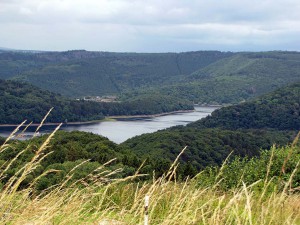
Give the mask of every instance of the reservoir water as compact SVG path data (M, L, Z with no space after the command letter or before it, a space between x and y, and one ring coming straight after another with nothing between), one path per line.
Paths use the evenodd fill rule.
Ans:
M188 123L198 120L207 116L211 114L218 107L203 107L197 106L193 112L178 113L167 115L155 117L145 118L137 118L125 119L114 121L106 121L87 124L65 125L61 127L61 130L71 131L76 130L95 133L95 134L99 134L108 138L116 143L120 143L130 138L144 133L148 133L178 125L185 125ZM10 134L14 127L0 127L0 136L6 137ZM46 125L41 128L40 134L49 133L55 129L55 126ZM24 134L25 139L33 135L36 127L30 127Z

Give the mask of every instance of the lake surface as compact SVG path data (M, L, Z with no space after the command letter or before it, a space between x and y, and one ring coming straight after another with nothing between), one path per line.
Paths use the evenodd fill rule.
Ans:
M207 116L211 114L218 107L204 107L196 106L194 112L179 113L168 115L156 117L148 118L143 118L125 119L114 121L106 121L88 124L68 125L61 126L61 130L71 131L76 130L95 133L95 134L99 134L108 138L116 143L120 143L132 137L146 133L151 133L163 129L178 125L185 125L188 123L198 120ZM0 136L7 137L11 132L14 128L4 127L0 127ZM32 136L36 127L31 127L24 133L24 137L18 139L25 139ZM40 134L49 133L55 129L55 126L45 126L40 130Z

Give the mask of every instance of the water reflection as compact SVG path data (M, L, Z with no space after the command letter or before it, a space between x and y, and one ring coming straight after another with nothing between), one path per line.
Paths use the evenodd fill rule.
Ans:
M145 118L141 119L137 118L131 119L124 119L116 121L106 121L90 124L72 125L62 126L61 130L71 131L76 130L82 131L89 132L102 135L117 143L121 143L129 138L146 133L148 133L178 125L186 125L186 124L200 119L207 116L217 108L215 107L195 107L195 112L180 113L151 118ZM10 127L9 128L5 127L6 128L0 127L0 135L6 137L9 135L14 128ZM54 130L56 126L43 126L40 132L41 134L48 133ZM25 134L21 139L25 139L32 136L36 127L30 127Z
M148 133L178 125L186 125L186 124L200 119L207 116L217 108L214 107L196 107L194 112L180 113L169 115L151 118L143 119L132 119L128 120L108 121L86 125L70 125L62 128L69 131L76 130L90 132L102 135L117 143L121 143L129 138L146 133Z

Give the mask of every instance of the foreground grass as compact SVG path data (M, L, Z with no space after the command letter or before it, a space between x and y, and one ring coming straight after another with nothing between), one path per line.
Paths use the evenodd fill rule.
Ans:
M255 182L244 184L242 178L237 186L226 190L221 187L222 180L227 178L219 179L222 168L216 176L215 182L208 185L201 185L201 180L206 178L200 175L196 178L177 183L176 178L177 159L163 177L146 182L138 182L140 174L122 179L114 179L109 177L119 171L111 171L104 166L98 169L86 179L79 180L72 184L68 183L72 176L72 171L67 176L64 182L40 193L35 192L34 185L38 181L38 177L28 188L20 190L20 185L24 179L36 169L45 156L43 152L49 143L54 134L52 134L36 152L35 156L2 187L0 194L0 224L144 224L144 199L146 195L150 195L149 216L149 224L276 224L300 224L300 194L290 192L296 188L291 186L293 179L298 173L298 163L287 179L282 180L282 187L272 185L274 179L266 174L265 179L260 179ZM0 181L4 173L10 166L10 161L0 167ZM295 146L285 148L285 152L297 152L299 147ZM265 165L269 175L273 157L273 153L269 164ZM0 149L0 153L7 150L8 145L5 143ZM80 165L72 170L80 169Z
M24 190L11 195L7 194L1 194L1 208L0 213L1 217L0 224L34 224L98 224L102 221L118 221L118 224L143 224L143 209L144 195L150 194L149 220L149 224L300 224L300 199L299 195L288 195L284 193L273 193L268 196L253 191L250 185L242 188L226 192L218 192L217 190L208 188L207 189L197 188L191 182L181 183L170 182L163 180L159 180L154 183L141 185L132 183L126 184L117 184L103 185L102 187L90 186L83 189L71 188L60 190L53 190L43 196L30 197L29 190Z

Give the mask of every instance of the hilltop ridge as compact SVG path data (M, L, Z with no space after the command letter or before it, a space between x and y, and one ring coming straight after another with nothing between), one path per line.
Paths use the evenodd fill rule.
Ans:
M202 104L235 104L255 97L291 83L300 81L300 53L283 51L263 52L238 52L200 51L176 53L130 53L96 52L81 50L73 50L62 52L27 52L3 51L0 55L0 79L10 79L28 82L38 87L73 98L77 97L92 96L117 95L123 100L133 99L139 96L150 96L157 93L162 96L170 96Z

